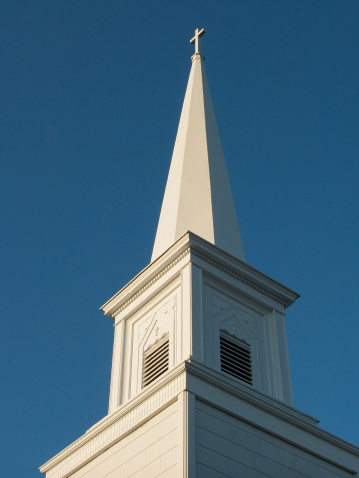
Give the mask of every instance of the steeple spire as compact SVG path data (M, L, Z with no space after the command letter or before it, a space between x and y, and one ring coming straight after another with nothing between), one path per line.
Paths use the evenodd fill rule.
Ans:
M158 257L186 232L190 231L200 236L241 260L245 260L235 209L217 125L204 66L204 58L200 52L200 37L205 33L205 29L197 30L190 42L195 44L195 53L192 57L192 66L188 82L176 139L163 202L151 262Z

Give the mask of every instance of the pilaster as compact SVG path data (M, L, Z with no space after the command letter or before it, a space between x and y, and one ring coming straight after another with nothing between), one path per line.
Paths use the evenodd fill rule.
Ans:
M110 390L109 407L109 414L115 411L118 406L119 406L121 399L120 395L121 391L121 387L123 367L123 359L124 339L125 321L121 321L114 325L114 336L113 357L112 361L111 382Z
M180 416L179 433L180 445L179 449L180 455L179 459L180 471L179 476L185 478L195 478L195 395L187 390L183 390L178 397L178 405Z

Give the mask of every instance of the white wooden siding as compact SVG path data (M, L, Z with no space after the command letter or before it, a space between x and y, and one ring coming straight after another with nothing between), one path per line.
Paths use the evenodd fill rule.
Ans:
M178 426L178 401L171 405L93 460L73 474L70 478L150 478L159 477L164 478L177 476L179 451Z
M330 463L262 431L238 419L204 403L196 400L196 478L205 478L225 476L236 478L242 476L248 478L270 477L283 478L318 478L353 477L352 474Z

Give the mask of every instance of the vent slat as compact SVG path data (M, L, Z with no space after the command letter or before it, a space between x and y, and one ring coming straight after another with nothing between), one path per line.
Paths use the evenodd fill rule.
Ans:
M225 353L222 353L221 356L222 360L226 360L228 362L233 364L234 366L241 367L251 368L251 360L250 356L248 359L242 359L244 358L238 356Z
M230 349L222 347L221 346L222 353L225 354L229 356L233 356L240 359L240 360L247 361L251 359L251 354L241 354L238 350L234 349Z
M251 354L249 351L238 348L240 347L236 344L233 344L232 347L229 347L228 345L221 343L221 348L224 353L226 352L232 354L233 354L249 359L251 355Z
M224 371L228 374L236 378L240 379L240 380L249 384L252 385L252 379L250 379L248 378L233 372L232 370L222 370Z
M236 368L240 370L247 370L250 374L251 372L251 363L249 362L243 363L239 363L229 358L225 357L222 356L222 363L226 363L228 366Z
M143 382L144 386L146 386L151 383L157 378L169 369L167 365L159 369L157 369L151 374L146 377Z
M234 369L232 367L228 367L224 366L221 370L232 375L242 380L244 380L249 383L252 383L252 376L251 374L247 374Z
M235 348L231 348L225 347L222 346L221 348L223 352L223 353L227 353L231 355L233 354L244 359L250 359L250 356L251 354L241 352Z
M237 373L245 376L251 378L252 373L251 372L251 371L240 369L236 368L231 365L225 364L227 363L222 363L222 370L230 370L234 372L232 373Z
M157 361L156 361L152 367L146 368L145 372L144 373L144 377L148 377L146 376L161 368L162 368L163 365L168 365L168 355L162 357Z
M155 361L157 357L162 355L166 350L167 348L166 343L163 347L159 348L153 353L149 354L146 357L146 353L144 356L144 359L148 365Z
M165 368L168 366L167 362L169 361L167 360L164 361L158 364L158 366L154 367L154 368L146 370L145 374L144 375L144 380L148 380L150 376L151 376L156 373L163 368Z
M155 370L144 378L144 384L146 385L150 383L155 380L158 376L162 375L164 372L168 370L168 365L166 364L163 366Z
M239 348L237 344L228 343L228 341L221 340L221 344L223 349L234 351L236 351L241 354L244 355L248 356L250 355L250 351L245 349L244 347Z
M154 355L149 356L149 358L144 357L145 362L147 366L150 366L157 361L159 357L162 357L169 353L167 348L166 348L157 353Z
M250 353L249 355L247 355L238 353L238 351L234 349L235 350L233 350L226 348L221 347L222 353L231 357L233 356L234 357L238 358L239 360L246 361L250 361L251 357Z
M151 383L168 370L169 366L169 339L168 335L154 345L144 353L143 374L143 387L145 387Z
M165 357L160 361L153 367L146 369L144 373L144 378L147 379L148 377L148 376L152 375L158 371L165 367L168 367L168 357Z
M153 354L158 352L159 349L161 349L165 348L167 343L167 338L165 341L161 340L157 343L151 347L146 351L145 350L144 356L147 357Z
M251 385L252 385L252 371L251 350L249 344L243 341L233 338L221 331L220 338L220 347L221 369L222 371Z

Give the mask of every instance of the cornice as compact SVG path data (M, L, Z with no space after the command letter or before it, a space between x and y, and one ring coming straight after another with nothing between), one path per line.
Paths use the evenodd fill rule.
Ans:
M245 263L237 259L200 237L188 231L170 248L155 261L149 265L105 304L100 308L109 316L114 318L175 267L181 261L190 254L190 260L195 257L256 291L273 300L285 308L292 304L300 295Z
M118 310L125 305L124 309L145 292L179 263L184 258L188 255L189 244L188 239L185 235L153 262L148 265L112 297L100 308L107 316L112 317L118 314Z
M219 372L191 358L186 364L186 371L191 375L205 381L226 392L238 397L247 402L265 411L282 419L296 424L301 426L305 423L311 426L316 426L319 420L277 399L265 394L260 391L237 380L226 376L221 372Z
M291 301L285 300L278 295L272 293L240 274L236 272L232 269L221 264L212 259L196 249L196 248L192 246L191 251L194 255L220 270L224 272L234 278L247 285L253 289L274 300L282 305L286 307L292 303Z
M162 270L153 278L149 281L129 299L122 305L111 314L111 317L114 318L134 301L144 293L148 289L153 285L179 262L190 253L191 248L187 248L185 251L180 254L169 264Z
M189 241L195 255L200 259L206 262L236 279L286 307L292 304L299 296L299 294L241 260L240 260L200 237L190 232L189 233Z

